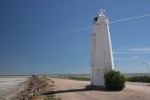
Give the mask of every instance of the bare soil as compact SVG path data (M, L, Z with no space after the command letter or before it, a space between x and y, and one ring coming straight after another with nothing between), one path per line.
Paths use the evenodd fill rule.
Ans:
M0 78L0 100L2 100L4 98L7 100L8 99L15 95L18 91L18 88L19 90L22 84L27 78Z
M63 100L150 100L150 85L149 87L147 83L133 83L127 82L126 84L126 88L124 90L120 91L114 91L96 90L89 90L85 89L86 86L90 84L90 82L88 81L83 81L71 80L65 79L53 78L53 80L55 83L55 89L54 94L58 97L59 97Z

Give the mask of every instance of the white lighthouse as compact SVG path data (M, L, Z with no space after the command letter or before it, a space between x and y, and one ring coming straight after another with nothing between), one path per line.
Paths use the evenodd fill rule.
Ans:
M100 86L105 87L104 73L107 71L113 70L114 68L114 64L112 50L110 35L109 28L109 22L108 17L107 17L102 13L105 11L101 10L99 15L98 16L94 18L94 23L92 37L91 55L91 68L92 66L91 75L91 85L96 86Z

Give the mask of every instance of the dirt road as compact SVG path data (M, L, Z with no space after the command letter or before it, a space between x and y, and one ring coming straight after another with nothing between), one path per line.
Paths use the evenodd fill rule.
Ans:
M55 83L55 89L54 93L63 100L150 100L150 92L148 93L144 91L149 90L150 90L150 86L147 86L148 89L144 88L144 90L142 90L142 88L143 84L139 85L141 84L136 85L138 84L127 83L127 87L122 91L104 91L99 91L93 90L87 91L85 88L86 85L89 85L89 82L87 81L78 81L74 80L60 79L53 78L53 80ZM144 87L146 87L145 84ZM141 88L136 88L139 87Z

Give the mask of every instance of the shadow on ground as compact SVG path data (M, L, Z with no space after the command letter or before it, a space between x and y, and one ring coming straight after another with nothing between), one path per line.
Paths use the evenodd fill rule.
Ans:
M68 90L61 90L55 91L51 91L47 93L45 93L45 95L54 94L64 93L73 92L81 92L88 91L90 90L82 89L72 89Z
M63 90L51 91L47 93L43 94L45 95L49 95L54 94L64 93L77 92L81 92L90 91L94 90L107 92L111 92L111 91L106 89L106 88L101 87L97 87L89 85L88 84L85 88L81 89L75 89Z

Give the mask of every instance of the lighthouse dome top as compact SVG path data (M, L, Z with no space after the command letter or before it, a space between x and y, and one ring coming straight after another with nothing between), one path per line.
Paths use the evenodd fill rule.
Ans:
M108 24L108 17L105 15L104 14L105 10L103 9L101 9L98 15L99 16L94 17L94 24L102 24L100 23Z
M101 9L99 13L99 16L106 16L104 14L105 10L103 9Z

